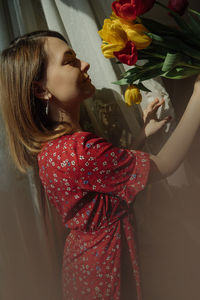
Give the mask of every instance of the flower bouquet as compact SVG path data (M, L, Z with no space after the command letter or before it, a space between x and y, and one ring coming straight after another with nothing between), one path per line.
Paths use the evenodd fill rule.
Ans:
M103 41L101 47L103 54L106 58L116 58L118 63L126 64L133 67L123 73L121 79L112 83L120 85L129 85L125 92L125 101L129 106L135 103L137 104L141 102L142 98L140 90L151 92L143 83L146 80L160 76L172 79L180 79L189 77L200 72L200 13L194 10L188 8L188 0L170 0L167 6L160 2L153 0L120 0L112 2L112 13L110 18L104 20L103 28L98 32ZM167 17L173 18L176 26L172 27L143 16L146 12L153 8L154 5L158 5L162 9L166 10ZM185 14L187 21L182 16Z

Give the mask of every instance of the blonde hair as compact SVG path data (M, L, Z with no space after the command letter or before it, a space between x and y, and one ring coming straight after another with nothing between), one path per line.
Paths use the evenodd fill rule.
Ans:
M59 38L67 43L64 37L56 31L44 30L29 33L19 37L12 41L8 47L2 51L0 58L0 100L3 120L4 120L9 151L15 165L21 172L25 173L28 167L33 166L36 162L37 155L40 151L44 143L55 138L72 132L72 128L70 124L62 123L52 124L45 113L46 102L35 97L33 87L33 82L45 79L46 73L47 59L47 55L44 49L44 44L47 37L51 36Z

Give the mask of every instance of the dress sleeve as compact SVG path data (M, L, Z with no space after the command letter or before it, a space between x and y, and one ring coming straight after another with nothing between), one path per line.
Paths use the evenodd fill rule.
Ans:
M76 151L77 155L77 161L79 168L78 184L82 189L104 193L109 193L128 199L128 203L132 201L138 192L144 189L147 182L150 165L149 154L141 151L137 151L119 148L114 146L106 140L91 133L84 132L78 142Z

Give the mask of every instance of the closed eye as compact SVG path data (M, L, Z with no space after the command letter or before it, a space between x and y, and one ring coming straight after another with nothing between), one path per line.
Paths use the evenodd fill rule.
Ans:
M62 63L64 64L62 65L73 64L76 62L76 59L72 59L74 60L68 60Z
M72 57L68 57L65 61L64 59L63 65L69 64L73 64L77 63L78 59L77 60L76 56L70 56Z
M69 58L65 61L64 61L63 65L70 65L78 67L80 66L80 60L79 59L75 57L76 58L70 59Z

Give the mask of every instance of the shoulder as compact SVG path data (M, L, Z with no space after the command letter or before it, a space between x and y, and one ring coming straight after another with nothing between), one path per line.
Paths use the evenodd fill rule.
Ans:
M38 158L39 160L42 156L46 156L51 153L58 152L62 153L64 151L74 150L78 146L81 148L88 148L98 141L102 140L102 138L91 132L79 131L81 132L76 132L70 135L64 135L55 139L52 140L45 143L41 150L38 154Z

